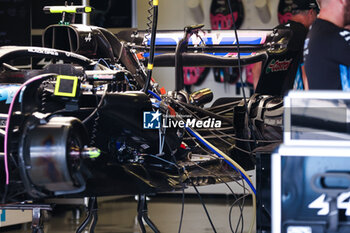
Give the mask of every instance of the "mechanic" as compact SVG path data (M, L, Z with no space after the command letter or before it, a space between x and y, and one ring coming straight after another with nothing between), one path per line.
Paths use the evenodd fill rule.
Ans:
M350 0L319 0L321 10L319 15L308 34L307 38L305 42L304 55L305 69L307 78L309 85L309 89L316 89L320 90L324 89L341 90L350 90L349 80L350 54L350 31L344 28L346 26L350 24Z
M260 94L275 95L284 95L288 90L292 89L296 79L299 79L298 83L302 82L301 61L302 63L304 42L308 32L308 29L316 19L317 15L318 7L316 0L293 0L292 11L292 17L288 22L277 26L275 29L292 29L292 36L288 44L287 51L281 54L275 54L271 53L261 72L261 62L260 65L260 69L256 67L255 74L259 74L261 78L257 75L254 78L257 85L255 92Z

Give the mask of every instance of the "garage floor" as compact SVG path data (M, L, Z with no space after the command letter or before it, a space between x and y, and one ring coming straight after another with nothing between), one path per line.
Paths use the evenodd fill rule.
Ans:
M99 217L95 233L136 233L140 232L136 219L136 214L137 203L132 196L126 198L109 200L107 201L99 201ZM152 199L148 203L149 214L151 219L157 226L161 232L172 233L178 232L179 221L181 210L181 195L163 195L150 198ZM200 233L213 232L202 206L195 195L186 195L184 216L182 228L182 233ZM229 221L228 216L231 204L235 201L231 197L227 196L203 196L207 208L217 232L225 233L230 232ZM58 206L52 217L45 224L44 232L57 233L71 233L75 231L80 222L72 219L72 211L67 211L68 207ZM251 202L248 197L244 210L244 232L248 232L252 219L252 209ZM30 232L30 226L24 226L21 230L0 229L1 232L17 233ZM240 211L238 207L233 207L232 220L235 229L238 220ZM152 232L148 227L146 232ZM80 221L84 220L83 216Z

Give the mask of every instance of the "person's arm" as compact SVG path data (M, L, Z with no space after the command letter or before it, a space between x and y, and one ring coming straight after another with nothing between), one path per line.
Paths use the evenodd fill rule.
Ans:
M305 70L305 66L303 64L301 68L302 72L302 77L304 88L304 90L309 90L309 85Z

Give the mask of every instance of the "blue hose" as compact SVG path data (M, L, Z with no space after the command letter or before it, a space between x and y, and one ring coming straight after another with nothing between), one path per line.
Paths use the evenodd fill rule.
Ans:
M254 186L246 176L230 162L225 159L220 153L210 146L207 142L202 140L191 128L187 127L186 126L186 130L193 136L198 140L206 147L211 151L221 158L223 158L225 162L229 164L233 169L241 174L244 179L248 184L252 190L255 195L256 195L256 190Z
M158 100L161 101L162 100L160 96L157 95L157 94L150 90L148 90L149 95L150 94Z

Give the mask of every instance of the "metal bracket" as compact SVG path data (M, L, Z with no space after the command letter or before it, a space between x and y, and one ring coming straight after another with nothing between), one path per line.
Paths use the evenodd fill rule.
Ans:
M44 226L41 217L41 211L44 210L52 211L52 206L50 205L32 204L28 204L24 203L26 204L4 204L0 205L0 209L7 210L32 210L32 223L31 227L32 229L32 233L41 233L45 232L43 230Z

